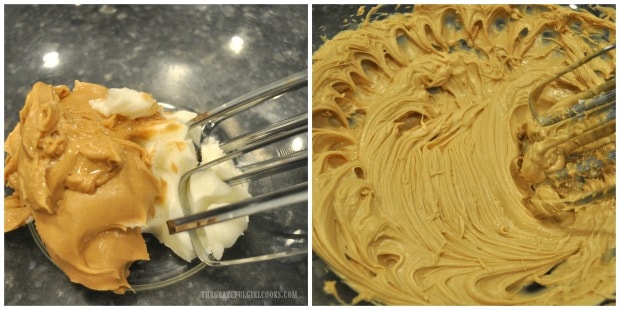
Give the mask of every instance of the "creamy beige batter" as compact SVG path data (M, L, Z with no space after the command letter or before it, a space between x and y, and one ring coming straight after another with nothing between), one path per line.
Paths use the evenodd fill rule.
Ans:
M395 14L381 21L366 20L357 30L343 32L327 42L313 56L313 250L348 284L360 294L353 302L364 300L387 304L420 304L443 305L485 304L507 305L530 304L596 304L615 297L615 197L566 212L533 209L529 202L536 199L551 201L559 195L553 188L526 182L519 166L522 145L537 135L551 135L534 122L526 104L534 85L572 62L615 41L615 9L604 9L605 18L563 7L505 6L416 6L411 14ZM567 83L590 89L615 73L615 50L566 78ZM552 103L566 96L569 87L559 86L543 95ZM615 165L598 182L615 183Z
M89 100L105 98L109 90L104 86L77 81L72 92L65 86L54 86L40 82L34 85L20 114L20 122L5 141L6 160L5 177L8 186L16 190L12 196L5 198L5 232L20 227L33 216L37 231L54 263L62 269L71 280L95 290L111 290L120 294L130 287L126 279L129 274L129 267L134 261L150 259L140 230L152 215L154 202L160 198L160 184L150 171L150 155L136 141L148 138L152 133L151 127L163 122L174 124L155 111L149 116L133 120L117 115L106 117L89 107ZM155 101L145 94L149 100Z

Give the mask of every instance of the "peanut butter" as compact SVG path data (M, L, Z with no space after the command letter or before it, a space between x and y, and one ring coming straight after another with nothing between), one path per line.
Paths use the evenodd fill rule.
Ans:
M528 108L528 97L534 86L580 58L615 42L615 9L601 8L602 17L560 6L502 5L416 5L412 13L394 14L382 20L367 18L357 29L341 32L323 45L313 56L312 108L313 120L313 198L312 202L313 250L358 294L353 303L363 300L383 304L454 305L593 305L615 297L615 220L615 198L594 201L582 208L563 212L557 188L535 184L541 179L538 168L520 170L524 145L537 135L554 135L535 122ZM615 73L615 50L607 56L588 64L542 96L552 104L569 95L570 85L585 89L596 86ZM615 183L615 165L598 182ZM547 202L540 210L530 203L534 200ZM553 158L547 158L544 166L553 165Z
M127 279L132 261L149 259L141 230L153 212L153 206L160 193L160 184L151 172L149 154L136 141L149 137L149 126L166 120L158 113L133 120L117 115L105 116L91 108L88 101L107 97L108 89L104 86L76 81L72 92L67 86L53 86L40 82L34 85L20 113L20 122L5 141L6 160L5 177L8 186L15 190L13 195L5 198L5 232L18 228L34 217L36 229L54 263L60 267L72 281L96 290L111 290L120 294L131 288Z

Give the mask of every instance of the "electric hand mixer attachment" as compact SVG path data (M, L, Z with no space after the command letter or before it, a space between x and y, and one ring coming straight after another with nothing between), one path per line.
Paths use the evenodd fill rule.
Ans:
M579 60L560 72L537 85L529 97L529 108L534 118L548 135L526 146L520 172L534 186L547 185L560 195L542 203L548 211L554 212L574 210L592 202L608 199L615 196L615 156L616 94L615 61L611 75L604 82L584 90L579 90L550 106L541 99L546 89L555 85L564 85L560 79L565 75L579 69L597 58L610 60L608 53L615 49L615 43ZM587 74L597 75L597 71L588 69ZM549 205L555 205L550 211Z
M190 177L197 172L240 157L247 153L294 136L307 133L307 111L300 114L267 126L257 131L220 141L220 147L224 152L223 156L194 168L183 175L178 186L181 205L185 216L167 221L168 230L170 234L189 231L195 251L202 261L211 265L226 265L265 260L307 253L307 237L303 230L298 230L293 241L297 246L277 252L258 256L238 259L217 261L211 258L202 246L203 236L196 232L196 228L262 212L305 202L308 200L307 180L267 193L263 193L241 201L218 208L195 213L191 210L188 196ZM224 104L211 111L198 115L187 123L190 129L201 126L203 137L208 137L220 123L230 117L263 103L307 86L307 71L302 71L268 85ZM232 186L271 176L297 168L307 168L307 149L301 149L259 162L238 166L242 174L223 181ZM198 145L200 141L193 141Z

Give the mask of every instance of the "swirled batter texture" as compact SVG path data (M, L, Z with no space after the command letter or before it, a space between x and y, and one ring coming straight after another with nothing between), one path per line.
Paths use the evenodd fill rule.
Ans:
M73 282L80 283L94 290L111 290L120 294L130 287L127 279L131 262L150 259L140 230L154 212L153 207L160 194L160 185L149 169L150 157L146 150L134 141L148 138L154 125L161 122L169 122L159 113L134 120L117 115L107 117L93 110L88 101L107 97L108 89L104 86L77 81L72 92L65 86L54 86L40 82L36 83L27 97L24 108L20 112L20 122L5 141L6 160L5 181L15 192L5 200L5 232L21 226L33 216L37 231L54 263L62 269ZM148 94L146 99L154 101Z
M313 56L313 250L348 284L359 293L354 302L364 300L387 304L500 304L596 304L615 297L615 198L594 202L585 207L542 219L527 203L534 198L544 198L558 193L525 183L514 165L523 155L521 149L528 135L545 132L532 120L527 106L528 96L534 84L550 76L570 63L615 41L615 10L603 10L605 17L600 18L588 13L555 6L415 6L413 13L392 15L380 21L366 20L358 29L342 32L324 44ZM615 72L615 51L566 78L572 85L584 89L597 85ZM543 95L552 102L567 95L569 87L560 87ZM601 182L615 182L615 175L609 170Z

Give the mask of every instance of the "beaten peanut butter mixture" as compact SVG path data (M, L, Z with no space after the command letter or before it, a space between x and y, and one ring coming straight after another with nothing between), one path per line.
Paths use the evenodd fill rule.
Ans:
M150 116L134 120L116 115L107 117L90 108L89 100L105 98L109 90L104 86L76 81L73 92L66 86L54 86L40 82L34 85L20 114L20 122L5 141L6 160L5 167L5 178L7 185L15 190L13 195L5 198L5 232L18 228L34 217L37 231L54 263L60 267L72 281L96 290L111 290L120 294L130 287L127 279L130 264L137 260L149 260L141 229L154 211L153 206L156 199L160 199L160 184L149 169L150 155L135 141L148 138L152 133L149 128L159 123L169 121L156 111Z
M615 9L600 8L603 17L558 6L470 6L416 5L412 13L394 14L380 21L367 19L358 29L342 32L322 46L313 56L313 160L313 250L359 295L353 300L392 304L465 305L576 304L594 305L615 297L615 234L616 214L614 197L592 202L583 207L562 211L562 205L547 209L532 205L532 201L547 201L546 205L564 203L556 187L530 183L531 177L519 167L527 141L553 135L534 121L528 108L528 96L536 84L579 59L615 42ZM542 96L551 104L576 91L594 87L615 74L615 50L570 74ZM570 191L585 191L615 183L615 165L583 188L574 188Z

